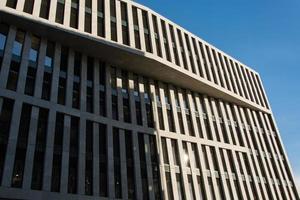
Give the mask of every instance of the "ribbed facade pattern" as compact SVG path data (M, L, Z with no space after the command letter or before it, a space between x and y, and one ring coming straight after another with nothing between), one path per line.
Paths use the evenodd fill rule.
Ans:
M287 157L258 73L170 21L149 9L132 1L112 0L1 0L0 6L0 198L23 199L185 199L206 199L297 200L299 197ZM218 98L171 83L167 80L158 80L150 76L142 75L123 66L117 66L101 57L88 54L60 41L52 40L39 33L24 29L7 22L1 13L8 13L20 20L30 20L67 31L79 33L83 37L98 38L112 45L117 44L144 52L144 56L156 60L198 79L199 83L204 82L213 85L216 90L221 90L250 105L249 107Z

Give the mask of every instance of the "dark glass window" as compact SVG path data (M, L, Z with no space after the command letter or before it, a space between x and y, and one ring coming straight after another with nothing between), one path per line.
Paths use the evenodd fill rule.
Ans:
M174 29L172 25L169 25L170 31L171 40L172 44L173 54L174 54L175 62L176 65L180 65L179 60L178 52L177 48L177 44L175 38Z
M29 53L29 66L36 67L37 65L38 58L39 54L40 42L40 38L35 36L32 36L31 39L31 47Z
M12 59L10 66L9 74L8 77L6 89L7 87L7 89L16 91L17 88L18 76L19 78L20 63L13 60Z
M111 23L111 38L113 41L117 41L117 32L116 17L116 0L110 0L110 7Z
M41 108L39 110L38 125L36 139L36 143L34 156L33 167L31 185L31 189L36 190L40 190L42 189L44 168L45 155L46 143L47 134L48 120L48 110Z
M147 12L143 10L142 13L143 22L144 34L145 41L146 51L148 52L152 52L151 39L149 28L148 14Z
M51 187L51 191L54 192L60 192L60 185L62 165L62 156L63 144L64 124L64 114L60 113L56 113L55 131L54 136L54 146L52 170Z
M129 41L128 24L128 19L127 15L128 17L127 8L127 4L123 2L121 2L121 11L122 27L122 32L123 44L128 45L129 45Z
M94 107L93 95L93 91L94 69L94 62L93 58L89 57L88 56L87 65L87 85L86 107L86 111L89 112L93 113Z
M81 70L81 54L77 52L75 53L74 68L74 75L73 88L73 92L72 107L75 108L79 109L80 107L80 88Z
M193 73L196 73L194 62L194 59L191 48L191 44L190 43L188 34L184 33L185 38L187 47L188 54L190 62L190 63L192 70Z
M118 99L116 95L112 95L112 118L116 120L118 120Z
M139 49L141 49L141 45L139 29L138 18L137 9L136 7L132 7L133 19L134 31L135 43L135 47Z
M104 0L98 0L98 2L97 7L98 5L97 12L97 35L103 37L105 37L105 30L104 13Z
M35 82L36 76L36 70L37 72L36 68L28 67L27 75L26 77L25 90L25 94L32 96L34 95Z
M179 41L180 49L180 51L183 63L183 67L187 70L188 70L187 61L187 59L185 55L185 51L183 43L182 32L178 29L177 28L177 33Z
M48 41L47 44L46 52L46 56L44 62L45 70L50 71L54 70L53 69L54 59L55 43L50 41Z
M165 21L161 20L161 24L163 36L164 47L166 52L166 57L168 61L171 61L170 49L169 48L169 43L166 30L166 26Z
M14 164L13 173L11 186L14 187L21 188L22 186L23 180L24 170L26 155L27 145L28 141L28 137L30 126L29 128L31 116L31 106L27 104L23 104L21 114L21 116L19 128L19 132L17 142L17 146L15 159Z
M131 132L126 130L125 133L125 137L126 155L126 159L127 175L127 179L128 195L128 199L135 199L136 192L135 189L135 181L134 176L135 178L134 162L133 157L134 157L133 153L132 134Z
M149 199L148 182L146 159L145 144L144 138L144 134L142 133L138 133L139 152L140 158L141 175L142 183L142 187L143 199L147 200Z
M16 34L15 40L13 44L13 47L12 52L13 56L20 57L21 57L23 46L24 41L25 37L25 32L18 30Z
M72 0L71 7L70 25L72 28L76 28L77 30L78 26L78 18L79 12L78 14L79 10L78 8L79 6L79 0Z
M114 162L114 178L115 184L114 182L115 192L115 198L122 198L122 190L121 181L120 156L120 144L119 133L119 129L118 129L114 127L113 130L113 144Z
M4 165L5 158L7 145L8 141L12 115L14 102L12 101L14 100L4 99L3 98L2 110L0 116L0 159L0 181L2 180Z
M25 0L24 4L24 8L23 11L27 13L32 14L33 10L34 2L34 0Z
M61 49L61 53L60 68L59 78L58 91L58 97L57 102L60 104L65 105L66 95L66 84L67 80L68 62L68 48L63 46Z
M149 134L150 155L151 157L152 166L153 184L153 188L155 199L161 199L161 192L160 187L161 189L160 180L159 166L158 159L158 154L156 141L156 137L151 135L151 137Z
M42 0L41 4L40 13L40 17L43 18L48 19L49 15L50 4L50 0Z
M58 23L63 24L64 18L65 1L66 0L58 0L57 4L56 13L56 17L55 21Z
M9 7L14 8L15 9L17 4L17 0L7 0L6 6Z
M106 126L103 124L99 124L99 157L100 177L100 196L108 197L107 196L107 177L108 179L107 172L107 137Z
M160 42L160 37L158 29L157 18L155 15L152 15L152 17L154 32L155 42L157 51L157 55L160 57L162 57L162 52Z
M92 195L93 193L93 122L91 121L86 121L86 158L85 163L86 161L85 172L85 194L88 195Z
M5 24L0 23L0 70L1 72L1 67L4 53L5 45L6 45L6 41L9 29L9 27Z
M42 99L49 100L50 100L51 90L52 74L53 73L44 72L43 84L42 89L43 87L42 92Z
M71 193L76 194L77 192L78 171L78 163L79 143L79 118L75 117L71 117L71 122L70 139L70 143L69 162L69 166L68 185L68 193Z
M135 102L136 116L136 120L138 125L142 125L142 116L141 103L137 101Z
M90 0L86 0L85 3L85 23L84 21L85 32L91 33L92 25L91 20L92 22L92 14L91 16L92 11L91 9L92 5L92 1Z

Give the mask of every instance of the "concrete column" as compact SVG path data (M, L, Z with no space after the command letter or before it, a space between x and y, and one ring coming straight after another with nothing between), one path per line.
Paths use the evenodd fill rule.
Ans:
M134 163L134 177L135 183L136 199L142 199L142 186L141 173L140 160L139 147L138 138L138 134L144 134L142 133L138 133L135 131L133 131L132 134L133 153Z
M50 1L49 16L49 21L51 22L55 22L56 14L55 16L56 12L57 4L57 0L52 0Z
M111 40L111 30L110 23L111 23L110 19L111 21L110 16L110 0L104 0L104 11L105 9L104 15L105 27L104 25L105 29L105 38L109 40Z
M69 166L69 162L70 144L70 140L71 122L71 116L67 115L65 115L64 118L64 130L63 139L62 160L61 173L61 177L60 192L64 194L67 194L68 190L68 184Z
M228 114L228 118L230 121L231 126L233 134L232 136L233 140L234 142L235 140L235 144L233 141L234 146L235 145L241 146L240 145L237 135L236 131L235 126L237 126L237 125L234 120L233 117L233 113L231 112L231 108L229 104L227 103L226 102L226 107Z
M220 142L224 143L224 140L222 130L220 126L220 121L219 117L221 117L220 112L219 114L217 108L216 104L216 101L218 101L212 98L210 99L211 105L211 110L213 117L214 115L214 120L216 121L217 127L216 134L220 135L218 137L220 138Z
M270 178L274 181L275 189L278 195L279 199L282 199L282 195L276 180L275 172L274 171L274 167L270 159L269 153L273 154L272 153L273 151L272 145L271 143L267 144L266 143L265 139L263 138L262 134L268 134L268 129L267 131L266 125L263 119L261 118L263 128L262 126L260 130L259 128L259 134L257 134L257 137L259 137L261 142L260 147L262 147L262 150L265 154L266 152L266 165L270 165L268 166L270 167L265 169L270 169L269 174L270 172ZM253 117L255 124L259 124L258 121L259 115L256 114L255 111L252 111ZM269 148L268 149L266 145L269 145L271 152L269 152ZM278 167L276 161L275 162L275 166L278 170ZM282 178L279 173L279 179L282 180ZM263 129L263 133L262 131ZM275 158L274 156L273 158Z
M263 180L262 175L261 169L260 169L258 161L256 154L253 154L253 161L255 162L251 162L252 159L251 158L250 153L247 153L247 156L249 160L250 166L251 172L252 170L253 180L255 185L258 191L258 196L260 200L262 197L262 195L267 197L267 194L266 190L265 185L264 183L261 183L262 189L263 191L260 190L259 184L257 180L257 176L260 180ZM249 135L250 133L248 127L246 127L246 137L247 137L250 144L249 145L251 146L247 147L254 153L256 150L254 147L253 142L250 136ZM241 120L245 122L246 121L245 116L245 114L241 108L239 108L240 110L241 116ZM254 166L258 166L257 167L258 174L255 175L255 173ZM250 126L253 128L253 124L252 124L250 120ZM255 135L257 132L253 131Z
M13 44L16 36L17 30L17 28L13 26L10 26L10 27L7 38L5 47L4 54L2 62L2 65L0 73L0 88L6 88L6 85L8 77L10 66L12 55Z
M148 186L149 198L150 200L154 200L155 199L153 187L153 180L152 167L152 163L150 153L149 136L146 134L144 134L144 142L145 154L146 160L147 172ZM162 182L162 184L165 184L165 182ZM161 157L160 159L162 159ZM162 170L161 171L162 173Z
M43 190L48 191L52 190L51 189L51 182L52 174L53 160L54 144L55 134L56 116L56 112L54 109L50 109L49 111L48 124L47 131L46 146L45 159L43 179Z
M176 153L177 152L173 152L172 147L171 139L167 138L166 139L167 152L168 154L170 171L171 181L173 191L169 191L165 190L169 193L172 192L174 193L171 195L175 200L178 200L179 199L177 186L176 175L176 168L178 171L180 166L175 165L174 156L172 155ZM175 144L176 142L177 149L179 149L178 146L177 140L174 140ZM168 195L166 195L167 197L168 200ZM179 153L178 151L177 153ZM183 190L182 192L184 192Z
M72 107L73 89L73 85L74 67L74 60L75 52L71 49L69 49L68 62L67 76L66 93L66 106L68 107Z
M37 65L36 78L35 84L34 95L37 98L41 98L43 86L44 70L44 63L46 54L47 42L45 38L42 38L41 41L40 45L38 61Z
M99 196L100 180L100 176L99 169L100 165L99 160L99 134L107 134L105 133L99 133L99 124L97 123L93 123L93 195L95 196Z
M244 74L244 78L250 94L250 98L251 96L253 100L253 102L258 103L256 102L255 101L255 95L253 91L252 86L249 81L248 76L246 72L248 70L244 69L246 68L240 65L239 67L243 73Z
M31 188L32 172L33 174L34 157L35 149L37 132L38 128L39 110L39 108L33 106L32 109L30 124L28 139L28 144L26 154L25 165L24 169L23 188L28 190Z
M144 29L142 17L142 12L138 7L137 10L138 22L140 37L141 45L141 49L142 51L146 51L145 40L144 33Z
M35 0L33 10L33 16L38 17L39 17L41 6L41 1L43 0Z
M93 84L93 102L94 114L99 115L100 111L100 107L99 105L100 99L99 101L100 88L99 75L100 61L97 59L94 60L94 65Z
M85 167L86 155L86 117L85 119L82 115L80 118L80 125L79 130L80 128L79 135L79 149L78 168L78 179L77 183L78 193L84 195L85 193L85 171L86 165Z
M245 96L246 94L245 98L248 97L249 97L250 100L250 91L248 89L247 84L245 80L245 78L241 70L242 70L240 66L238 66L236 70L237 70L238 74L241 76L240 79L240 84L242 84L245 86L243 87L245 91L244 92ZM234 66L231 67L234 69ZM235 82L236 84L236 81Z
M92 6L91 11L92 11L91 15L92 15L91 19L92 19L91 23L92 27L90 28L92 28L91 33L94 37L97 37L98 16L98 1L93 0L92 2Z
M137 118L136 115L135 101L134 92L134 84L133 75L130 71L128 74L128 91L129 95L128 93L129 98L130 110L131 124L137 125L136 118Z
M114 161L113 144L113 135L112 126L108 124L107 127L107 164L108 176L107 174L108 180L108 196L111 200L112 199L115 197L114 172Z
M204 59L202 54L201 51L199 42L196 38L196 47L199 57L199 61L201 65L202 66L200 66L203 73L203 78L207 80L207 73L209 72L206 72L206 68L204 66L204 62L203 58Z
M16 10L22 12L23 12L23 11L25 0L18 0L17 3Z
M152 16L151 12L147 11L147 14L149 26L149 32L151 41L152 53L155 55L157 55L157 49L155 41L155 37L153 23Z
M185 95L184 91L183 91L180 89L178 89L178 98L180 105L181 112L182 118L184 129L184 133L181 134L190 135L187 123L186 114L186 112L183 97L184 99L183 95ZM187 101L186 103L188 103Z
M22 58L21 60L19 74L17 86L17 92L22 93L24 93L24 90L26 82L27 72L28 64L28 60L31 43L31 34L30 34L27 32L25 36L25 39L22 54Z
M226 108L223 102L221 101L219 101L219 104L220 108L223 118L223 122L225 127L226 133L223 132L222 134L224 135L225 134L227 135L229 144L233 144L232 136L230 131L228 120L229 122L229 118L226 113Z
M126 152L125 138L125 134L124 130L120 129L119 130L119 135L120 153L120 158L121 176L121 180L122 194L122 198L124 199L128 199L128 189L127 184L128 186L127 175L127 167L126 162L127 164L126 154L129 152Z
M203 102L206 108L206 112L207 112L206 114L208 122L209 122L209 126L211 130L212 138L213 141L217 141L216 132L213 124L212 117L212 112L210 106L208 97L205 94L204 98L204 102Z
M200 100L199 94L196 93L195 96L195 98L196 102L195 100L197 111L198 109L199 116L201 127L198 127L199 131L201 131L203 134L203 138L206 139L207 139L207 135L204 123L203 115L204 111L202 109L201 104L205 103L201 101L203 100Z
M216 60L215 64L219 67L217 67L220 73L220 77L219 77L221 82L223 82L224 86L224 88L228 89L227 88L227 83L225 79L223 66L225 66L221 63L218 52L215 48Z
M200 127L197 127L197 123L195 113L195 107L193 97L191 93L191 91L187 91L187 98L188 102L187 103L189 104L190 112L191 117L193 126L194 133L196 138L197 138L201 137L199 135L199 131Z
M79 31L84 32L85 22L85 1L79 0L78 9L78 29Z
M249 77L247 78L249 78L249 82L250 82L255 95L257 99L257 103L262 106L264 106L263 102L261 100L260 95L258 91L258 88L254 80L252 75L253 75L251 71L247 69L245 69L249 72L247 73Z
M155 94L159 96L161 103L163 118L164 126L166 131L169 131L169 126L167 114L166 105L164 91L163 83L159 82L158 83L157 87L158 87L159 94Z
M207 73L209 76L211 80L209 81L214 82L214 78L212 72L213 74L212 69L212 63L210 63L207 53L206 48L206 44L209 48L209 44L207 44L204 42L202 42L203 51L204 55L202 55L204 60L206 60L207 68Z
M121 44L123 43L122 30L122 26L121 11L121 3L120 1L116 1L115 3L116 7L115 10L116 8L116 19L117 35L117 41L120 45Z
M183 46L182 49L183 47L183 52L185 55L187 63L187 66L185 66L189 69L187 70L192 73L191 64L191 62L189 58L187 45L185 37L185 35L184 31L180 29L180 31L182 39Z
M194 46L193 44L192 37L189 33L188 35L188 41L190 45L191 52L190 52L192 56L192 60L189 61L192 63L193 63L195 70L196 75L200 76L200 74L197 62L196 60L197 56L195 52Z
M133 13L132 9L132 5L130 1L128 1L126 5L127 5L127 12L128 24L129 40L130 44L129 45L130 47L135 48L135 45L134 30L133 18L132 13Z
M212 49L209 45L209 50L208 50L211 57L211 62L212 60L211 67L213 70L216 78L215 82L216 80L217 85L220 85L221 87L220 78L218 72L220 70L218 66L217 67L215 61L213 57Z
M163 59L166 60L166 49L164 49L168 47L165 47L163 36L162 28L161 19L157 16L156 15L158 30L158 35L161 48L162 56Z
M167 45L169 46L164 48L169 48L169 49L171 60L170 62L175 63L175 58L173 50L171 35L169 27L169 23L165 20L164 19L165 23L166 35L167 38L165 39L169 42L165 45ZM163 24L160 25L163 26ZM175 36L176 38L176 33ZM178 42L177 45L178 47ZM180 58L180 55L179 56Z
M242 85L240 74L238 73L238 69L235 69L240 67L238 65L234 65L234 63L232 67L234 72L237 76L236 78L237 82L238 87L239 85L238 89L239 87L241 91L239 91L239 95L245 97L245 93L243 88Z
M228 69L228 65L227 67L225 60L224 62L224 57L221 53L220 57L220 61L224 69L224 76L228 83L227 87L226 89L230 91L234 90L231 88L233 88L230 78L231 80L230 75Z
M177 31L176 26L172 25L173 27L174 37L175 39L174 44L176 47L177 55L178 55L179 65L182 67L186 67L184 66L183 65L183 60L181 52L181 46L179 41L179 37ZM170 50L173 54L173 44L171 44L170 47L171 48ZM170 24L167 29L168 29L170 33L171 29L168 28L170 28ZM170 41L172 41L171 39Z
M67 27L70 27L70 23L71 7L71 0L65 0L64 16L64 20L63 25Z
M58 93L59 82L60 70L61 52L61 45L58 43L56 43L55 48L53 66L53 74L52 79L51 92L50 101L54 103L57 103Z
M148 127L147 123L147 119L145 103L145 87L143 82L143 78L142 76L138 76L138 84L140 95L141 108L142 116L142 121L143 127ZM148 94L150 99L151 94Z
M80 86L80 108L81 112L86 112L86 105L87 83L87 57L86 55L82 55L81 65L81 69Z
M175 127L175 131L176 133L180 133L180 128L179 124L178 115L176 103L175 96L176 95L174 90L174 86L170 85L169 86L169 91L168 91L170 94L170 100L172 109L172 113L174 121Z
M11 186L11 182L12 178L14 165L15 155L16 151L18 134L22 108L22 101L15 100L14 107L12 113L12 118L10 127L10 131L8 141L7 148L4 165L3 174L5 174L2 179L2 186L9 187ZM0 98L0 111L2 111L3 103L3 98Z

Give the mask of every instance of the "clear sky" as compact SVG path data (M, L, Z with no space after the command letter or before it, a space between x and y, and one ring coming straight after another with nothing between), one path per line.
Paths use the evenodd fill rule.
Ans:
M218 0L137 0L136 1L147 6L210 43L259 72L261 76L281 133L282 138L286 149L295 175L298 182L298 188L300 185L300 0L228 0L226 1Z

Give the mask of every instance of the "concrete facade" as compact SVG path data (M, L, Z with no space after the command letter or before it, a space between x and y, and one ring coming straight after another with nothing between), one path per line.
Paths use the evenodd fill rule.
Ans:
M0 198L7 199L189 199L243 199L298 200L299 196L291 169L259 74L250 68L145 6L129 0L1 0L0 5L0 173Z

